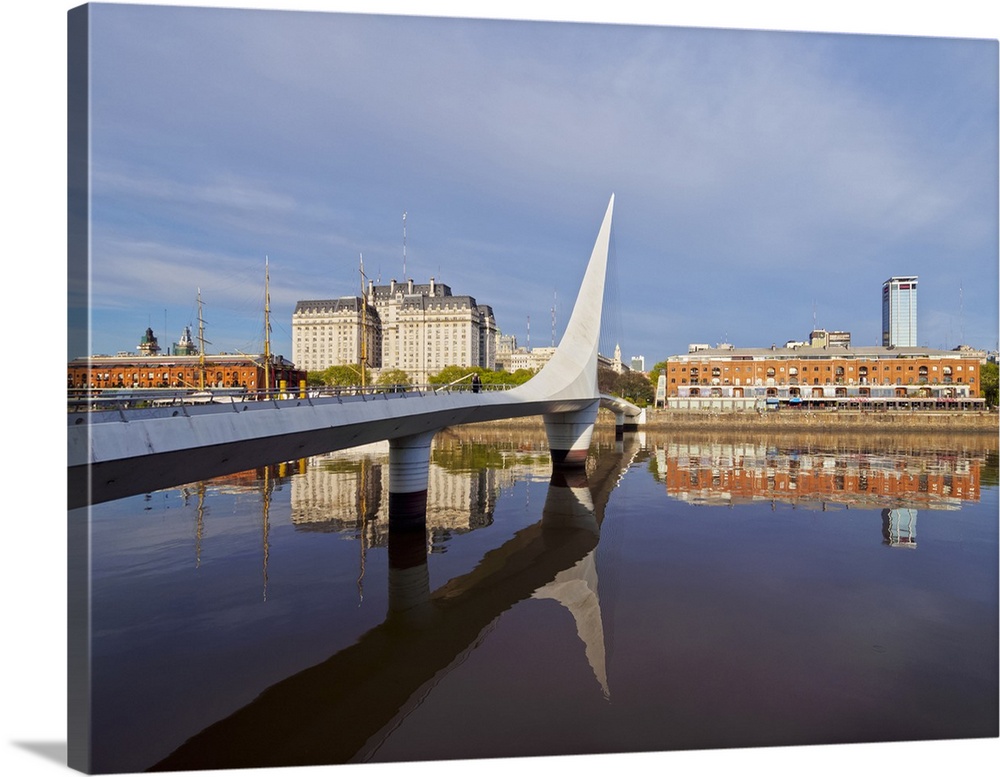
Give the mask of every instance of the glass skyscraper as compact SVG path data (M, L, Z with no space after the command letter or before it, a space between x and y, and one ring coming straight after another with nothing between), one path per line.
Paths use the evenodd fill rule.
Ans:
M882 345L886 347L917 347L917 284L918 276L893 276L883 283L882 296Z

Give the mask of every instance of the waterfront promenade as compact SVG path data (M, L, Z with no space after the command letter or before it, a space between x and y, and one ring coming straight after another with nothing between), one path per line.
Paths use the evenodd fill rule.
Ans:
M647 409L646 428L652 430L700 430L705 429L797 431L822 432L858 432L862 431L948 433L962 432L997 435L1000 430L1000 418L996 412L982 411L946 412L939 411L921 412L864 412L836 410L814 411L787 411L756 413L739 413L693 412Z
M951 434L960 433L1000 436L1000 416L994 411L868 412L833 410L811 411L743 412L682 411L646 408L644 430L650 432L675 431L853 433L876 432L880 434L903 433ZM500 426L511 425L540 426L540 420L531 418L494 422ZM603 411L598 414L597 425L614 425L613 414Z

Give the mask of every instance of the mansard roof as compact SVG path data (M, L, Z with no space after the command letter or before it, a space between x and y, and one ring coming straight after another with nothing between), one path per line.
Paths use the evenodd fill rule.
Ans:
M296 307L294 313L314 312L325 311L335 312L343 310L350 311L356 311L360 308L361 301L360 297L354 296L347 296L334 299L301 300L296 303Z

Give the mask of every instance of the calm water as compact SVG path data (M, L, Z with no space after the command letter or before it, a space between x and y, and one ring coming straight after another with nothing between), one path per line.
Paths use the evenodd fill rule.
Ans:
M596 434L586 478L552 479L543 433L470 430L440 432L432 456L426 536L388 533L387 447L310 459L99 506L93 510L93 743L95 771L486 757L997 736L998 730L998 509L996 442L977 438L724 438Z

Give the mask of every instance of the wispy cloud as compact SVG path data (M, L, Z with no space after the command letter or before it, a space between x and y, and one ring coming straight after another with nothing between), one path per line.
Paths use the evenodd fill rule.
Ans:
M105 6L95 18L94 113L96 263L103 299L122 292L119 244L156 245L151 261L202 263L280 253L279 313L290 316L291 297L354 293L358 255L385 277L402 276L400 214L409 210L408 274L423 280L432 275L494 307L501 325L517 331L529 315L548 316L553 292L568 306L608 195L618 193L617 240L627 307L625 349L681 351L699 327L728 330L741 343L796 337L813 299L842 309L841 328L871 327L872 312L859 301L892 273L922 273L924 291L945 284L940 259L976 266L996 261L996 42L631 27ZM979 288L969 294L968 306L996 309L996 297Z

